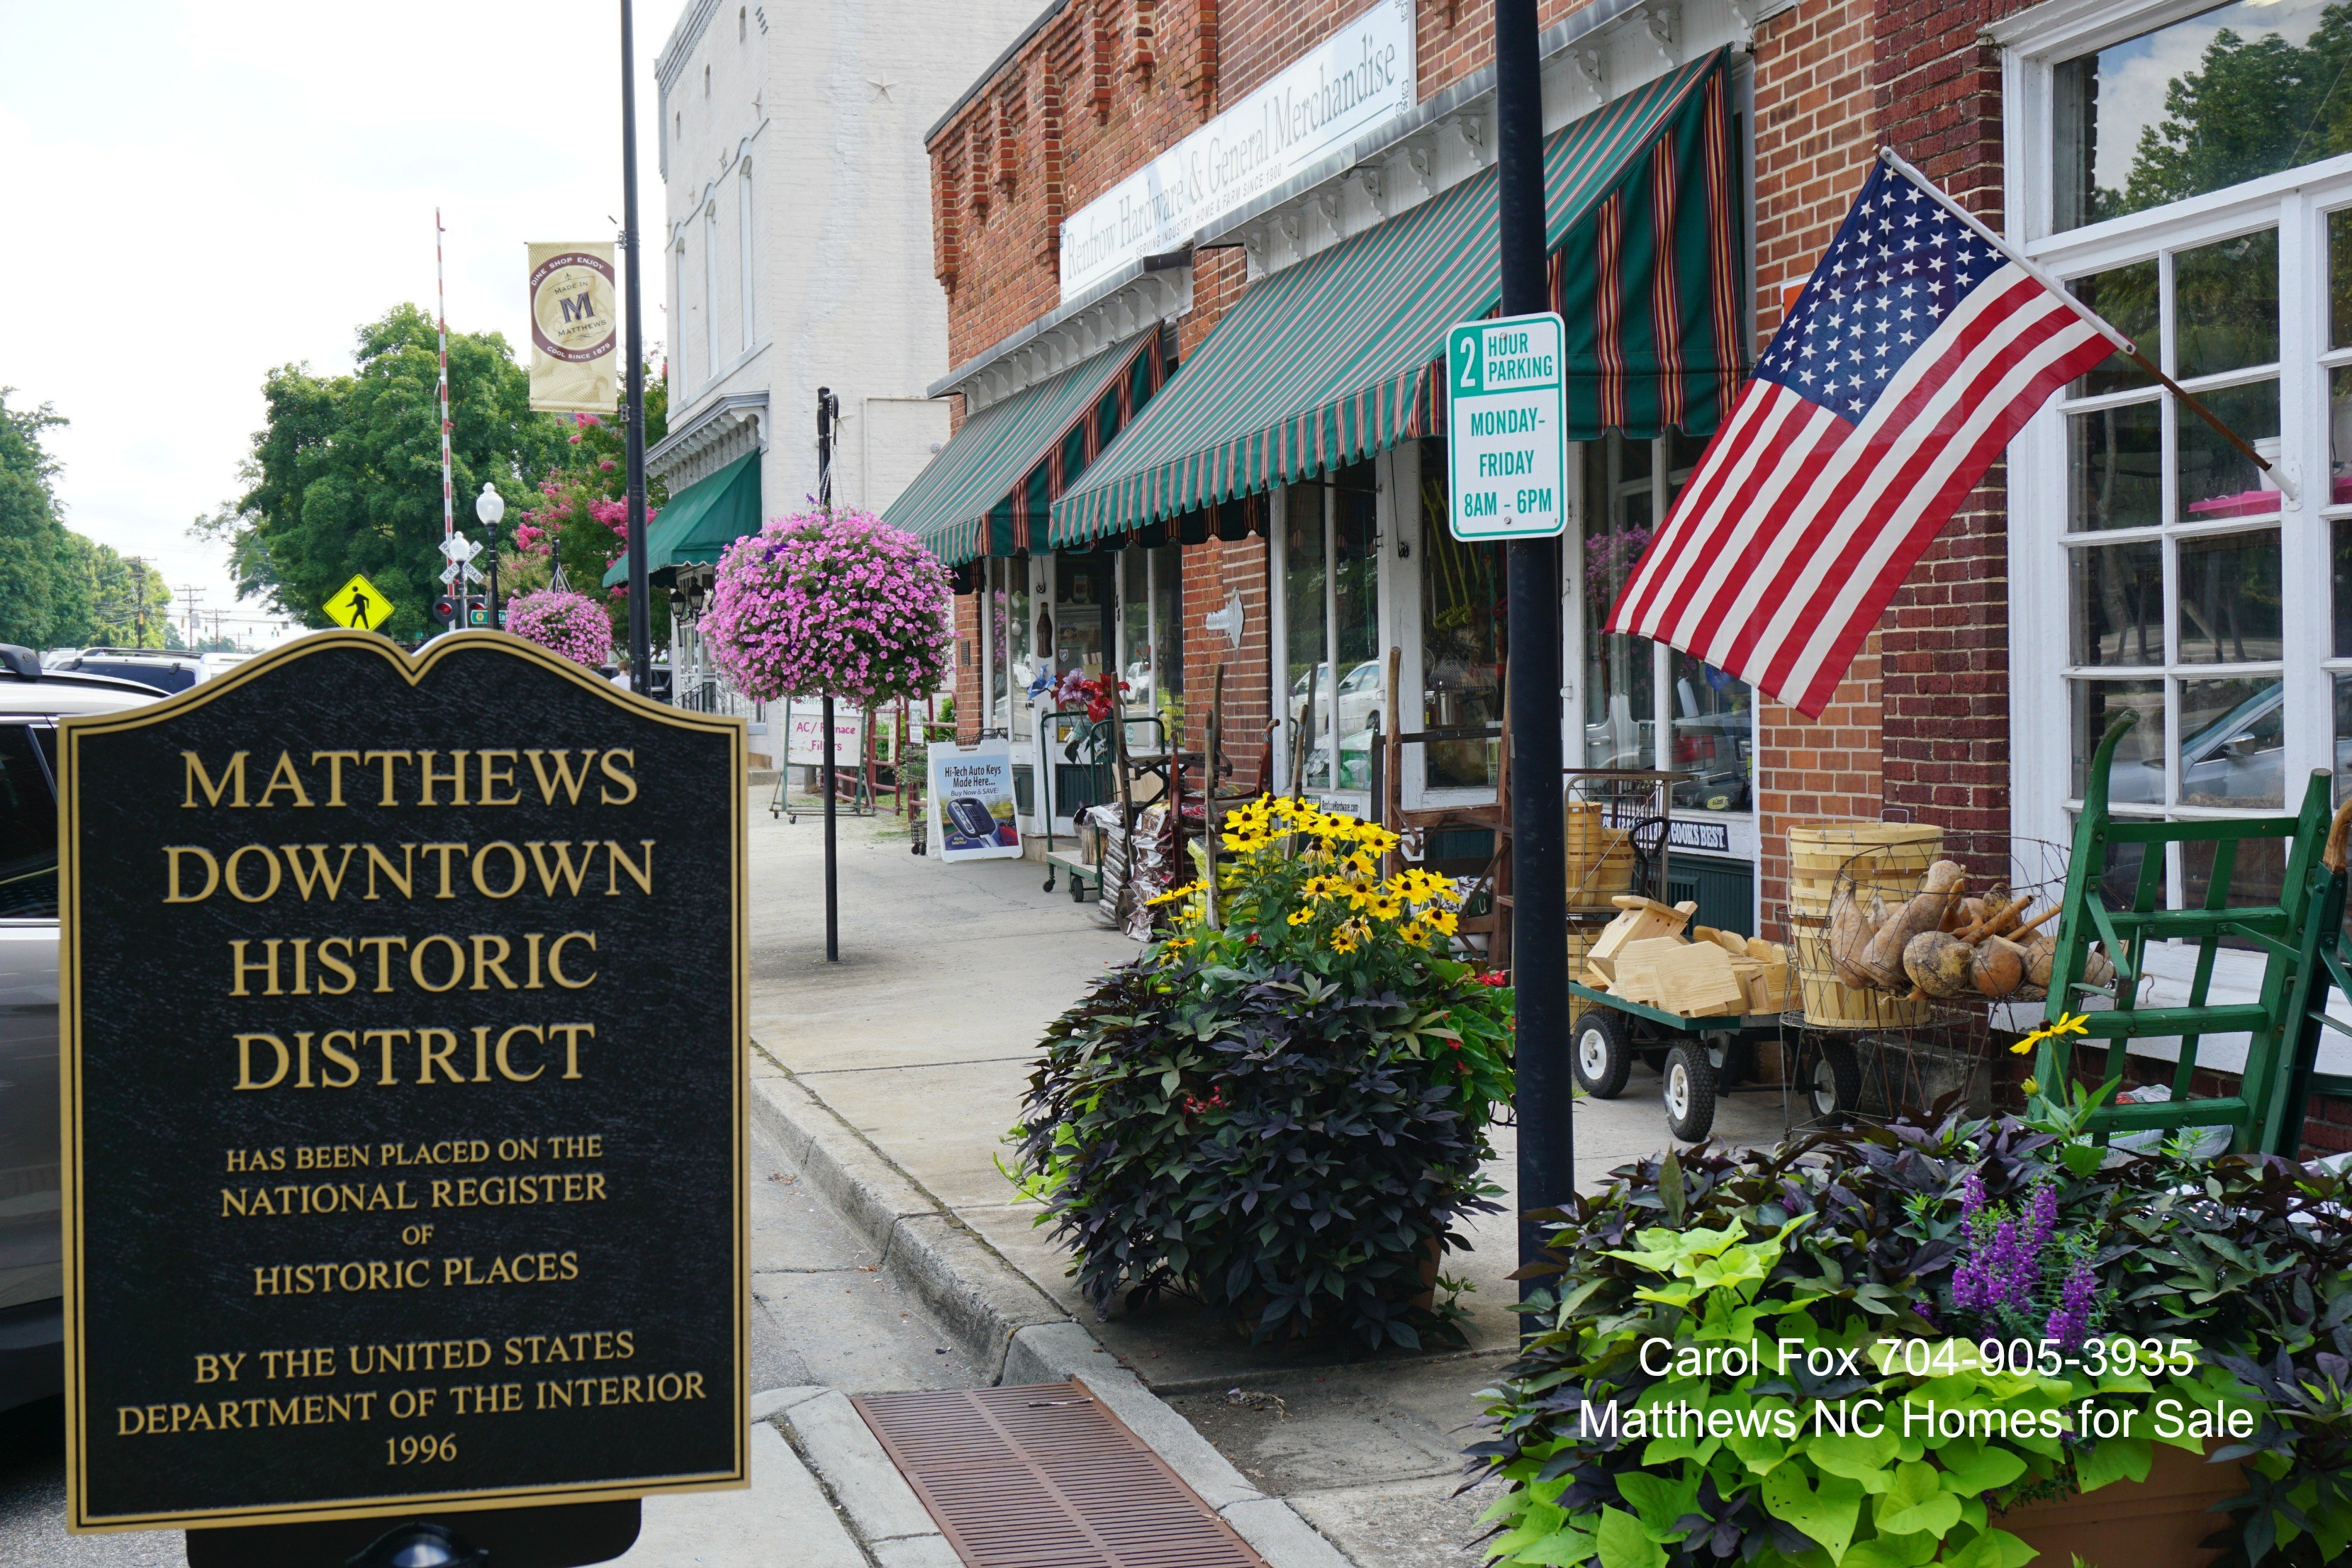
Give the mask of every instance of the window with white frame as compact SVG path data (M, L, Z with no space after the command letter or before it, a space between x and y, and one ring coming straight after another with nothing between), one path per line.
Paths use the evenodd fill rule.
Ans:
M739 162L739 275L740 332L740 348L748 353L757 342L756 271L754 250L756 226L751 160L747 157Z
M2028 249L2185 388L2186 399L2119 354L2069 386L2011 450L2011 493L2016 808L2021 832L2063 840L2101 734L2119 711L2137 713L2110 778L2118 814L2180 817L2292 808L2308 775L2352 752L2352 37L2318 0L2242 0L2218 9L2170 5L2055 23L2037 36L2031 12L2003 32L2010 45L2009 198ZM2202 902L2212 870L2209 849L2167 866L2168 898L2177 906ZM2274 843L2259 864L2251 845L2231 879L2233 898L2274 897L2280 864ZM2199 405L2273 466L2266 472L2200 414ZM2105 869L2117 887L2137 879L2138 863L2119 858Z
M718 227L718 203L714 200L706 204L703 215L704 262L703 276L705 376L715 376L720 361L719 320L719 279Z

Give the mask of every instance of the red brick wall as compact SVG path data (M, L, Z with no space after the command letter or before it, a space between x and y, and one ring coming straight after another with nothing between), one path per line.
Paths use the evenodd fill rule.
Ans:
M958 741L969 745L978 740L984 710L984 698L981 684L980 609L985 596L980 592L955 595L953 602L953 631L956 651L954 694Z
M935 267L949 289L950 363L961 363L1053 309L1059 301L1057 224L1202 123L1234 96L1251 90L1367 7L1364 0L1073 0L929 142L933 172ZM1416 34L1419 92L1423 99L1491 62L1491 6L1486 0L1422 0ZM1541 0L1538 21L1547 26L1570 14L1583 0ZM998 140L1000 104L1023 105L1008 147ZM1150 27L1149 69L1139 65L1139 25ZM976 146L992 179L975 181L971 168ZM1097 29L1107 45L1097 67Z
M1779 326L1785 290L1803 282L1843 217L1874 153L1877 95L1872 78L1874 0L1807 0L1759 26L1755 57L1756 250L1759 345ZM1877 819L1882 805L1879 635L1874 634L1817 722L1765 698L1759 700L1756 776L1759 815L1760 900L1767 927L1776 929L1788 884L1787 829L1793 823L1836 818Z
M1951 830L2005 832L2009 807L2007 514L2004 469L1997 465L1914 570L1891 607L1882 636L1885 791L1887 802ZM1963 205L1998 229L2001 226L2002 114L1999 51L1980 39L1983 27L2021 7L2025 0L1972 0L1960 5L1919 0L1879 0L1877 52L1882 121L1888 142Z
M1183 672L1186 749L1204 746L1217 668L1224 668L1223 754L1233 766L1232 784L1244 786L1254 780L1266 748L1266 726L1271 714L1267 542L1254 534L1235 542L1212 540L1182 551ZM1238 647L1229 644L1223 633L1208 630L1205 617L1222 610L1233 594L1241 598L1244 629Z

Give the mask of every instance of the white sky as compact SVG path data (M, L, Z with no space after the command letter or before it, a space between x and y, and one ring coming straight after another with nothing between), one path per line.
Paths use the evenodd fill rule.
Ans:
M609 0L0 0L0 379L14 408L50 402L72 425L50 435L68 527L159 565L173 587L194 584L204 608L260 617L260 605L236 602L223 552L186 534L189 522L240 492L236 471L263 420L262 381L270 367L304 360L321 374L349 370L355 328L404 300L434 309L434 207L444 211L450 330L499 330L518 351L527 348L525 242L612 238L622 209L617 3ZM651 67L685 0L641 0L635 8L640 227L659 234L665 210L656 153L657 103ZM647 345L667 338L657 246L646 270ZM266 637L258 623L223 627Z

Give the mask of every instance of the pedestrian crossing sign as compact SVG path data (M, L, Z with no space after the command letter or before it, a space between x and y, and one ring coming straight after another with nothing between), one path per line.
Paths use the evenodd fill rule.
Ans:
M394 612L393 605L364 575L356 574L323 605L324 611L339 625L352 629L382 631L385 623Z

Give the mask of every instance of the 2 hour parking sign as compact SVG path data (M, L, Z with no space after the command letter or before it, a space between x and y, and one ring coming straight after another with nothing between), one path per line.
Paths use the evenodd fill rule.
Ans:
M1457 323L1447 333L1449 525L1454 538L1467 541L1553 537L1564 533L1567 517L1565 399L1562 359L1565 324L1556 312Z

